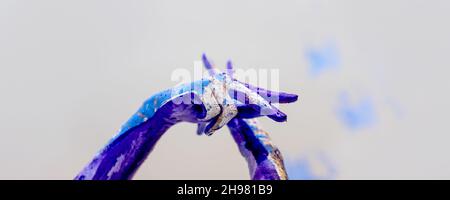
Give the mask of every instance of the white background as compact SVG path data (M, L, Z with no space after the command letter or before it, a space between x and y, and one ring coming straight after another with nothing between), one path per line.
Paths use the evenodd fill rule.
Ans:
M450 3L444 0L390 0L374 1L348 0L332 1L316 0L282 1L210 1L206 0L178 1L46 0L1 0L0 8L0 179L72 179L149 95L177 84L170 80L171 73L178 68L193 69L193 63L204 51L219 65L224 66L227 59L232 58L236 66L245 69L280 69L280 85L282 90L300 94L298 103L280 106L288 115L288 122L280 124L266 119L260 120L289 163L305 156L312 162L315 174L326 173L316 158L316 154L325 154L335 169L335 174L327 178L346 179L450 179L450 132L448 126L449 101ZM184 123L171 128L160 142L136 175L135 179L249 179L247 168L227 130L223 129L211 137L195 136L196 125ZM339 93L346 90L354 100L369 95L375 108L376 121L370 126L350 131L335 113ZM311 47L320 47L327 43L334 44L339 54L339 66L314 77L310 75L310 65L305 53Z

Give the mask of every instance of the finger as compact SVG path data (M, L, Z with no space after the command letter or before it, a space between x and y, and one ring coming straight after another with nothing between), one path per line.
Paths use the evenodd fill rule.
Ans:
M236 116L238 112L236 106L233 104L229 104L223 106L227 108L223 108L222 110L222 113L217 117L212 120L206 127L204 132L205 132L206 135L211 135L216 131L224 126L232 119Z
M253 118L262 116L261 113L260 107L258 105L252 104L249 104L245 105L241 105L237 106L238 114L235 116L238 118Z
M271 119L277 122L283 122L287 121L287 115L281 111L280 110L276 110L278 111L274 114L270 115L267 116Z
M202 133L203 133L209 136L213 134L217 129L215 127L213 131L213 128L214 126L218 126L216 125L217 123L218 118L219 120L219 116L218 116L214 118L208 123L207 122L204 128L203 127Z
M217 130L223 127L224 126L238 114L238 111L236 106L231 98L227 95L225 95L221 105L221 112L218 117L213 119L213 121L206 126L205 130L205 134L210 135L211 135ZM215 99L219 102L221 100L217 99Z
M227 73L232 79L234 74L233 66L231 60L228 60L227 65Z
M244 85L251 90L255 92L265 99L271 103L290 103L294 102L298 100L298 95L289 93L272 91L255 86L239 81L237 81Z
M204 92L203 93L200 97L201 101L203 104L206 110L206 114L204 118L200 118L202 122L203 121L208 121L214 117L220 114L221 110L219 104L214 96L211 86L210 88L209 86L204 88Z
M210 75L212 76L216 74L217 74L217 72L214 66L211 61L207 58L205 53L203 54L202 55L202 61L204 66Z
M199 122L197 128L197 135L202 135L205 131L205 130L207 123L205 122Z
M246 103L246 104L236 101L235 105L237 106L238 114L235 116L238 118L245 118L243 119L254 118L264 116L266 116L262 114L261 108L259 105L255 104ZM281 111L277 109L272 114L266 115L270 118L274 120L274 121L281 122L286 121L287 116Z
M229 84L228 88L229 88L228 92L231 97L245 104L255 104L260 106L262 110L270 110L271 107L270 103L253 91L238 82L233 81Z
M283 122L287 120L287 115L269 103L264 99L260 97L252 91L246 90L244 88L244 92L237 90L230 90L231 94L229 95L231 96L238 101L244 104L245 105L251 104L252 106L247 108L243 106L240 108L248 112L253 111L251 115L247 113L244 113L241 115L246 116L267 116L273 120L279 122ZM259 108L254 108L254 106L256 106ZM259 114L256 113L259 112ZM240 113L239 111L238 114Z

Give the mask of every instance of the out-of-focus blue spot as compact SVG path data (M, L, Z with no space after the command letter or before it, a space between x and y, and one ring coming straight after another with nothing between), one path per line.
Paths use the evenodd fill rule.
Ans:
M294 161L286 161L286 168L288 175L289 179L294 180L315 180L334 179L336 176L336 170L334 166L331 161L324 153L320 152L312 155L309 159L306 157L302 157ZM315 160L317 165L311 164ZM320 169L314 168L314 166L322 168Z
M376 116L375 109L373 103L371 99L367 97L361 99L355 103L350 103L349 97L347 93L342 93L339 97L339 102L337 114L339 119L350 129L357 129L366 127L370 126L374 124L376 120Z
M294 162L286 162L286 168L288 175L289 179L296 180L310 180L315 179L315 176L312 169L311 168L310 164L307 159L303 158L302 158Z
M310 74L314 77L316 77L325 71L337 67L339 63L339 58L338 51L336 45L332 44L333 43L328 43L322 47L316 48L311 48L307 49L306 53L306 57L309 63Z

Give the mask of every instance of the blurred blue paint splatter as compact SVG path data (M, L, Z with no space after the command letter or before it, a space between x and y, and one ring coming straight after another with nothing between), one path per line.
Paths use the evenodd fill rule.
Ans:
M303 158L302 158L293 163L289 162L286 162L286 167L288 174L289 179L296 180L309 180L316 179L310 164L307 159Z
M301 157L300 159L293 161L286 161L286 168L288 173L289 179L294 180L318 180L331 179L335 179L336 175L336 170L334 166L329 157L322 152L311 155L313 156L309 159L306 157ZM315 159L318 163L324 170L321 174L318 170L313 167L311 159Z
M316 77L325 71L337 67L339 63L339 57L337 47L332 43L328 43L322 47L316 48L309 48L306 52L306 57L309 63L310 74L314 77Z
M370 126L374 124L376 120L375 108L371 99L367 97L361 99L357 102L352 104L349 99L348 93L342 93L339 97L339 103L337 113L340 120L349 128L353 130L362 128Z

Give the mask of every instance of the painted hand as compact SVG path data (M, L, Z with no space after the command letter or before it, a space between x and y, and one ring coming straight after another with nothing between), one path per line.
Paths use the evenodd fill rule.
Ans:
M219 73L204 79L163 91L152 96L147 100L143 104L122 127L117 135L113 137L110 141L74 179L99 179L103 180L118 179L130 179L151 151L161 136L172 126L179 122L190 122L199 124L198 133L211 134L225 125L234 118L252 118L262 116L267 116L276 121L286 121L286 115L273 106L267 97L261 96L250 86L233 79L225 73ZM286 97L282 98L296 98L296 96ZM203 61L207 61L205 56Z

